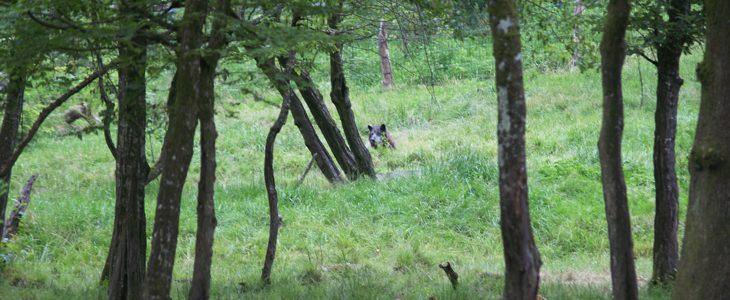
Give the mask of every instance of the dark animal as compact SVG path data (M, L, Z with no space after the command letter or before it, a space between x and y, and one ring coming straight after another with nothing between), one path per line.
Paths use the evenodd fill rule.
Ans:
M91 124L95 119L88 104L85 102L80 103L80 104L72 106L64 112L64 117L66 124L70 124L74 122L79 119L84 119Z
M389 148L394 149L396 148L396 144L392 137L386 129L386 124L381 124L380 126L376 126L368 125L369 133L369 140L370 144L373 148L377 148L380 145L385 145Z

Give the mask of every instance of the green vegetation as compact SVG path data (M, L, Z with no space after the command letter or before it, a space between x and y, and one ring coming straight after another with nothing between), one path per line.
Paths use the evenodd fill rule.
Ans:
M376 169L383 174L396 171L411 171L382 182L366 180L331 187L316 170L297 188L295 184L310 158L301 137L290 120L278 138L274 164L281 193L280 211L284 221L270 288L260 285L259 276L268 234L268 213L262 173L265 136L279 109L261 102L242 101L238 86L222 85L220 90L216 209L218 221L212 270L214 298L308 299L319 298L440 299L497 298L501 295L502 253L499 219L496 149L496 99L492 79L476 80L442 80L431 95L427 87L399 85L395 91L381 92L379 87L353 87L351 93L359 125L386 123L398 143L398 149L372 151ZM528 104L527 141L531 215L537 241L543 260L541 292L547 299L610 299L607 235L596 146L600 121L600 77L596 71L576 72L559 71L543 73L528 69L525 75ZM102 298L106 290L97 284L108 249L114 214L114 163L100 135L60 138L47 131L28 148L16 165L12 184L13 198L30 173L41 173L19 236L6 246L7 262L0 267L0 299L35 299ZM626 124L623 158L631 209L637 268L643 288L641 298L660 299L668 297L667 290L647 288L645 284L651 275L652 236L654 205L652 160L655 72L644 66L644 99L642 105L636 59L630 59L625 69ZM685 57L682 66L684 79L678 118L677 152L682 214L686 205L688 182L687 161L697 117L700 88L692 73L699 56ZM195 232L195 198L200 159L196 154L183 198L180 233L172 298L186 298L193 264ZM437 263L450 260L459 274L461 285L454 291ZM147 187L148 238L151 234L157 182ZM149 102L163 102L169 77L153 83ZM147 156L159 155L160 136L149 135L155 141ZM266 89L264 97L278 103L280 98Z

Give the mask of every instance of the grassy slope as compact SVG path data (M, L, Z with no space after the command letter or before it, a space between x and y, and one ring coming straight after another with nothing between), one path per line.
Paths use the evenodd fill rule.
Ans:
M434 294L440 299L465 298L499 298L501 289L500 273L503 267L499 224L496 152L496 99L492 82L458 81L436 87L434 101L424 87L403 87L385 94L377 89L353 89L352 96L360 126L383 122L388 124L400 148L395 151L372 151L378 171L420 170L421 174L378 183L368 180L332 187L315 171L300 188L293 187L309 158L291 119L277 141L275 168L281 190L281 211L284 221L271 287L261 288L258 278L267 239L267 208L262 175L264 139L277 109L258 102L235 107L235 118L219 116L219 162L216 207L218 217L213 268L213 293L216 298L395 298L422 299ZM549 299L603 299L609 297L607 242L596 145L600 120L600 80L597 72L540 74L527 72L528 125L527 138L531 212L535 233L544 263L542 293ZM101 136L57 139L47 135L32 145L16 166L12 190L18 192L24 178L37 171L41 174L19 236L6 250L14 256L11 263L3 265L0 278L0 299L37 298L92 298L104 295L97 283L109 242L114 208L114 165ZM653 76L644 63L645 103L640 107L640 89L635 60L625 68L626 119L624 159L632 216L638 271L644 281L650 276L653 214L652 140L653 134ZM699 58L691 56L682 63L686 82L681 95L677 151L682 207L684 212L688 182L686 166L697 114L699 87L691 71ZM196 159L184 194L173 298L185 298L192 270L195 222L195 184L199 167ZM436 263L452 261L463 284L454 292ZM152 183L147 191L148 230L151 234L157 183ZM643 290L644 297L661 298L667 295L664 290ZM233 89L219 91L224 102L235 100Z

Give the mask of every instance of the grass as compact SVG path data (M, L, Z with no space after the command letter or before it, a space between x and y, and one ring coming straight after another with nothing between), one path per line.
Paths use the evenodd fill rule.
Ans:
M261 286L259 276L267 240L268 213L262 173L264 140L278 109L262 103L245 100L242 106L235 87L221 86L218 122L219 131L216 206L218 221L214 246L212 295L216 299L423 299L433 296L439 299L495 299L501 296L503 264L499 219L498 179L496 159L496 98L492 81L459 80L436 85L432 96L424 86L403 86L386 93L377 88L353 87L352 96L359 125L386 123L398 144L398 151L378 150L372 152L377 171L418 170L411 175L378 182L367 179L331 187L317 170L311 173L300 188L294 185L310 158L291 119L282 132L276 144L275 167L280 193L283 222L271 287ZM547 299L610 299L608 245L596 145L600 124L601 98L599 73L592 71L584 73L557 72L544 74L528 70L525 75L528 105L527 140L531 218L543 262L541 292ZM31 145L15 167L12 198L31 173L40 173L20 235L2 250L7 260L0 271L0 299L74 299L103 298L105 289L97 284L108 247L114 212L114 163L100 135L60 138L45 133ZM626 67L624 88L626 107L623 159L631 209L637 268L642 285L642 299L666 299L670 291L644 286L651 273L654 196L652 165L654 73L644 70L645 98L642 105L636 61L631 59ZM700 89L691 71L700 58L692 55L682 62L684 84L678 118L677 153L682 215L686 207L688 183L687 160L695 128ZM184 193L172 298L186 298L193 265L195 228L195 190L200 161L196 153ZM453 290L437 263L450 260L461 277L460 288ZM157 187L157 181L147 187L148 238L151 234ZM156 138L148 154L159 153L160 140ZM266 94L271 101L279 101L275 94ZM152 84L165 87L165 78ZM164 92L152 96L162 99Z

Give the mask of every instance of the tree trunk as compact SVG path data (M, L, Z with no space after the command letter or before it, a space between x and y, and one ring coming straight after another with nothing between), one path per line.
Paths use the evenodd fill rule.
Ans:
M18 140L18 136L22 114L27 75L24 67L19 66L14 68L10 71L5 102L5 108L3 120L0 129L0 167L7 164L10 160L12 155L15 150L16 141ZM0 232L3 232L4 228L6 210L10 189L11 167L5 175L0 175Z
M570 63L571 68L574 68L578 66L580 58L580 53L579 48L581 40L580 37L580 31L579 22L576 21L576 23L573 28L572 32L572 36L574 47ZM573 15L576 19L582 15L585 9L585 7L582 2L582 0L575 0L575 5Z
M186 0L180 31L180 49L178 53L178 74L176 99L173 105L168 129L162 151L169 153L163 157L163 168L158 195L151 249L143 299L168 299L171 285L179 228L180 202L189 166L193 153L193 141L197 124L197 104L200 97L201 70L200 61L200 52L203 34L202 30L207 13L207 0Z
M173 75L168 92L168 96L166 104L166 107L168 119L170 121L172 109L176 96L177 76L177 70ZM147 179L147 184L155 180L162 173L163 167L164 157L167 156L167 153L161 151L159 156L157 160L154 164L150 169ZM163 145L168 141L163 141ZM169 121L168 122L168 130L169 128Z
M320 170L331 183L341 182L342 180L340 173L329 154L317 135L315 130L311 123L304 107L296 94L291 91L291 96L286 96L290 94L291 87L285 75L278 71L273 59L257 59L257 65L269 79L280 94L284 97L290 97L290 107L295 123L303 137L306 146L315 159Z
M280 112L275 122L270 129L267 137L265 149L264 174L265 181L268 199L270 220L269 229L269 236L265 258L264 265L262 269L261 279L266 284L270 284L270 277L276 252L278 234L278 230L281 224L281 218L278 212L278 199L273 168L273 157L274 145L276 137L286 122L290 102L295 93L290 89L284 96Z
M690 37L686 30L679 29L666 35L666 40L657 46L657 103L655 115L654 168L654 174L656 193L656 207L654 233L653 273L652 282L658 284L666 284L674 279L677 271L678 261L678 202L679 194L676 171L675 145L679 94L683 81L680 76L680 60L683 49ZM686 18L689 14L691 1L687 0L671 0L667 11L669 18L665 27L678 28L686 22Z
M388 45L387 22L381 20L380 25L378 37L379 52L381 64L381 71L383 79L383 89L389 90L393 88L393 81L392 74L390 57Z
M628 22L630 9L629 0L611 0L608 5L608 10L604 25L604 29L601 45L601 61L603 96L603 113L602 126L598 146L601 168L603 191L608 227L613 295L614 299L637 299L638 288L634 262L629 209L622 166L621 151L623 124L623 103L621 73L626 53L625 34Z
M109 284L108 295L109 299L139 299L142 294L142 289L145 273L146 247L146 220L144 208L147 167L145 151L146 139L146 44L140 36L135 36L127 43L120 43L119 58L126 63L119 68L120 91L116 170L115 174L116 188L116 197L115 220L109 258ZM123 13L132 14L132 8L124 4L121 8Z
M528 205L528 192L525 141L525 127L526 109L524 93L521 46L517 6L513 0L490 0L488 4L491 31L493 38L493 54L497 63L496 74L496 85L498 92L498 149L501 226L505 263L505 282L504 299L536 299L539 285L541 261L539 252L535 244L532 230Z
M702 94L697 129L693 148L690 157L689 166L691 178L689 190L689 201L683 246L677 280L673 289L673 299L730 299L730 260L730 232L727 225L730 218L730 147L730 80L730 54L727 47L730 43L730 27L727 22L730 11L730 1L720 0L705 0L704 11L706 17L705 52L703 61L697 67L698 78L702 84Z
M227 43L224 31L228 17L226 14L230 8L230 0L217 0L216 4L213 25L208 43L208 54L201 59L201 80L200 86L201 96L198 101L200 123L201 167L199 184L198 188L197 225L194 270L190 293L188 299L206 299L210 298L211 274L211 269L213 250L214 234L217 223L214 206L214 198L216 159L216 139L218 134L216 129L214 116L216 67L221 56L220 51Z
M321 94L307 72L302 70L300 74L293 72L292 77L309 109L335 158L343 171L350 180L355 180L359 175L353 154L347 145L336 123L330 114Z
M337 110L345 136L354 156L357 168L357 172L375 178L376 175L370 154L362 140L356 122L349 97L349 90L346 81L341 51L343 46L342 43L337 43L335 50L329 53L330 63L330 69L331 89L330 98ZM328 20L329 27L336 31L341 18L337 13L333 13Z

